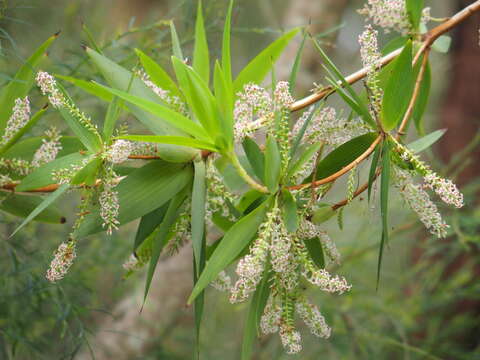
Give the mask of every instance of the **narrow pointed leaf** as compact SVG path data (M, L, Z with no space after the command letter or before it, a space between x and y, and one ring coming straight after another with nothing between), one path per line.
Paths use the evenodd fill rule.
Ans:
M78 171L72 179L71 182L72 185L78 185L83 184L89 186L94 185L97 178L97 174L99 170L102 163L102 158L95 158L85 165L82 169Z
M179 38L174 24L171 20L170 25L172 44L173 55L182 60L184 59L183 53L181 47Z
M421 83L418 97L412 114L412 118L418 133L422 135L424 134L423 117L427 107L430 95L431 83L431 68L428 63Z
M203 251L204 247L205 232L206 204L206 170L204 160L194 161L194 178L192 196L192 200L191 213L192 217L191 224L191 234L192 244L195 261L196 270L199 274L201 270L200 265L201 260L204 255Z
M433 132L407 145L408 148L414 153L418 153L423 151L427 149L433 145L435 143L445 134L447 130L445 129L441 129Z
M57 190L45 197L45 199L28 215L25 219L15 230L10 237L12 237L21 229L30 222L37 216L50 206L54 202L68 189L69 185L67 184L62 184Z
M408 106L414 86L415 80L412 65L412 42L408 41L401 53L394 61L390 75L385 88L382 104L381 121L384 128L387 131L394 129L399 123L403 117Z
M171 227L175 222L179 214L179 209L185 199L186 195L186 191L181 191L174 196L169 202L167 211L159 228L158 232L153 240L152 253L148 269L143 302L145 303L151 284L153 277L161 252L167 243Z
M225 22L223 34L222 47L222 67L225 73L225 79L230 86L232 85L232 81L231 58L231 45L230 47L231 39L231 21L233 5L234 1L230 0L229 6L226 17Z
M205 30L202 7L202 3L200 0L198 3L197 15L195 29L195 41L193 59L193 67L195 70L205 82L207 84L209 84L209 76L210 63L208 45L207 38Z
M382 152L382 146L380 143L376 148L373 156L369 172L368 183L368 200L370 203L371 193L372 187L376 177L376 173L381 152Z
M233 116L233 107L234 109L233 100L233 93L231 88L231 84L226 79L224 72L220 66L218 60L215 64L214 75L214 84L215 96L217 100L217 104L221 117L220 124L226 141L229 145L231 147L233 143L233 125L234 121Z
M307 36L307 32L305 30L303 37L296 55L292 69L290 73L289 81L289 85L290 93L294 94L296 86L297 75L299 70L304 47L306 40Z
M115 128L115 125L120 116L121 110L121 102L116 96L111 102L108 107L107 112L105 118L103 129L103 134L104 140L108 143L110 143L110 139L112 135Z
M285 226L288 232L293 233L297 232L298 224L297 207L296 202L293 196L288 190L284 190L282 194L283 194L283 218Z
M141 51L135 48L135 51L140 60L141 63L147 74L152 82L159 87L170 92L170 95L177 96L182 99L183 97L176 84L173 80L163 68L150 57Z
M314 237L316 238L306 239L304 241L305 245L310 256L314 263L317 267L319 269L324 269L325 267L325 262L323 250L322 245L318 237Z
M234 94L242 90L245 84L252 82L258 84L260 84L271 69L272 65L274 64L290 41L297 33L299 29L294 29L285 34L271 44L253 59L243 69L234 81L233 89L234 87Z
M237 257L249 243L256 233L265 216L271 201L267 200L253 211L239 220L225 235L211 256L197 282L187 302L191 303L205 288L209 283L215 279L217 275Z
M200 126L181 114L170 109L164 106L154 102L137 96L131 95L125 92L111 88L104 87L113 94L129 102L150 113L163 119L172 126L180 130L200 139L208 139L209 137L205 130Z
M4 211L13 215L24 218L28 217L43 201L43 197L35 196L11 194L0 202L0 210ZM33 218L33 221L55 224L63 224L66 220L60 211L55 205L52 204L46 208Z
M281 159L279 150L278 145L274 137L270 136L267 139L265 154L265 184L271 193L275 192L278 187L279 182L280 178L281 166Z
M388 243L388 235L389 231L388 226L388 198L389 194L390 172L390 145L388 141L384 142L382 157L382 167L381 180L380 201L382 224L382 234L380 244L378 263L377 270L377 280L376 284L377 290L379 285L380 277L381 266L383 257L384 245Z
M418 30L420 23L424 6L424 0L406 0L406 7L408 16L413 29Z
M242 145L248 160L257 178L264 182L265 176L265 158L263 153L260 149L256 142L249 137L245 137L244 142L243 140Z
M134 253L138 247L149 237L160 224L163 220L166 214L168 208L168 204L165 204L160 207L147 214L142 217L139 223L136 234L133 249Z

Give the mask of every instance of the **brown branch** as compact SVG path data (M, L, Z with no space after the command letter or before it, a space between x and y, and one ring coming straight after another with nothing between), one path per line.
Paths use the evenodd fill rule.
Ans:
M317 187L321 185L329 183L334 181L358 165L370 155L375 149L382 139L384 135L379 135L364 153L363 153L348 165L335 173L327 177L310 183L302 184L297 185L288 187L287 189L292 190L300 190L307 187Z
M425 53L438 38L471 16L476 12L480 11L480 0L478 0L459 12L438 26L432 29L423 36L423 43L414 60L414 64L416 64L421 55ZM323 99L336 91L331 86L327 86L318 92L297 101L292 104L290 108L292 112L300 110L313 104ZM364 78L368 72L368 68L364 68L346 77L346 81L350 84L353 84ZM402 49L398 49L381 58L381 67L385 66L397 57L401 53ZM342 86L340 82L338 86Z

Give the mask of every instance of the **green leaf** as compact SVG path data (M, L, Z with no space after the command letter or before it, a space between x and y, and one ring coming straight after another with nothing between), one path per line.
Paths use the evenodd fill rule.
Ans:
M290 93L294 95L296 85L296 81L298 72L300 65L304 47L308 33L305 31L301 42L295 58L294 63L291 70L289 80L289 85Z
M386 131L390 131L396 127L402 119L408 107L414 87L415 80L412 65L412 42L408 41L401 53L394 61L392 68L384 93L382 105L382 110L381 121L383 126Z
M9 141L2 146L0 148L0 156L4 153L10 148L26 133L32 128L45 113L48 107L44 107L38 111L29 119L27 123L14 134Z
M134 244L133 251L134 253L139 247L154 231L158 227L165 217L169 204L165 204L160 207L147 214L142 217L137 228Z
M14 158L28 160L32 160L35 152L42 144L45 137L41 136L36 137L31 137L24 140L18 142L8 149L1 157L9 159ZM82 143L76 137L70 136L62 136L59 141L62 147L62 148L57 155L57 159L72 153L77 152L84 151L85 149Z
M333 207L329 204L318 204L319 208L313 212L312 220L311 220L314 224L319 225L327 221L331 218L336 214L336 211L331 208Z
M102 100L106 102L111 102L114 98L114 96L102 86L97 83L91 81L87 81L68 76L56 74L55 77L71 83L79 88L92 95L96 96Z
M134 49L136 53L139 58L142 65L150 79L154 84L163 89L169 91L171 96L178 96L179 98L183 98L183 96L177 86L177 85L164 69L151 58L144 53L138 49Z
M112 135L117 121L120 116L121 110L121 102L116 96L109 104L105 118L103 129L103 133L104 139L108 144L112 142L110 140Z
M155 103L159 101L159 97L138 78L132 75L132 73L104 56L87 47L86 52L92 61L100 71L110 86L116 89L124 91L128 89L129 93L135 96L149 101L149 103ZM170 123L168 122L168 118L158 117L159 115L153 114L146 109L129 104L128 107L132 114L148 128L154 133L158 135L185 135L185 133ZM95 92L101 92L102 96L105 96L105 91L112 93L107 87L98 84L95 88Z
M225 73L225 79L230 88L232 84L231 56L231 48L230 44L231 38L231 20L233 5L234 0L230 0L229 6L226 17L224 27L222 43L222 67Z
M381 144L376 147L372 160L369 172L368 183L368 200L370 203L371 194L371 190L376 177L376 173L380 156L382 151L382 147Z
M214 87L217 105L222 116L221 117L220 126L221 124L223 135L227 143L231 147L233 143L233 125L234 121L233 116L233 101L234 101L231 87L231 83L228 83L225 77L224 71L221 68L218 61L215 62L214 79Z
M408 37L400 37L400 36L394 38L390 41L383 47L381 51L381 55L384 56L398 49L403 48L408 40Z
M20 68L17 72L13 80L9 82L9 84L0 90L0 133L3 133L7 122L11 115L15 102L16 98L24 98L28 94L34 83L38 64L45 58L45 53L52 43L58 36L58 33L49 38L39 47L35 51Z
M249 137L245 137L242 143L242 145L248 160L257 178L264 182L265 176L265 158L263 153L260 149L256 142Z
M303 151L298 159L298 160L293 163L291 163L291 166L287 174L287 178L289 178L299 171L304 165L306 163L310 160L311 160L313 156L319 152L323 145L322 143L318 142L311 145L307 146L305 150Z
M435 143L444 135L447 130L445 129L440 129L429 134L407 145L408 148L414 153L418 153L423 151L431 146Z
M179 209L186 197L186 191L181 191L174 195L171 201L169 201L168 208L162 222L161 222L158 232L153 240L153 248L146 279L144 297L143 302L145 303L151 284L152 279L162 250L167 243L171 228L179 215Z
M450 36L446 35L441 35L433 44L431 48L440 53L448 53L449 50L452 42L452 38Z
M297 206L296 202L293 196L287 189L282 192L283 196L283 218L285 226L288 232L292 233L296 232L298 227Z
M208 45L204 24L202 9L202 4L201 0L198 3L197 15L195 27L195 41L193 59L193 67L203 80L207 84L209 84L209 73L210 65Z
M28 217L43 201L43 198L38 196L34 196L10 194L0 202L0 210L4 211L13 215L24 218ZM37 214L32 220L35 221L56 224L63 224L66 220L58 208L51 204L50 206Z
M220 126L216 112L216 101L211 92L208 86L194 70L176 57L172 57L172 63L183 92L190 107L193 111L195 115L213 140L220 133Z
M263 221L267 211L271 203L270 198L250 213L239 220L224 236L207 263L205 268L198 280L188 300L189 305L202 292L209 283L215 279L218 274L236 258L249 243L256 233L258 228Z
M68 189L69 185L67 184L62 184L57 190L45 197L43 201L28 215L25 219L15 230L9 237L12 237L21 229L46 209L54 202Z
M340 70L336 67L334 63L327 55L323 50L317 40L312 38L313 41L316 48L325 62L324 68L331 74L332 79L330 80L333 86L342 97L350 106L354 105L356 111L362 118L367 124L373 125L374 127L375 123L370 114L368 110L367 104L359 97L355 91L342 74ZM335 77L339 82L340 84L334 81Z
M406 0L406 7L408 16L411 24L414 30L417 31L419 27L423 9L424 5L424 0Z
M424 129L422 119L428 104L431 86L431 69L430 64L427 64L423 78L420 87L419 93L412 115L413 120L418 133L420 134L424 134Z
M258 285L253 295L249 308L244 327L244 332L242 346L241 360L247 360L251 359L254 340L258 333L258 329L262 315L270 294L270 280L272 273L268 267L264 272L261 281Z
M318 237L314 237L316 238L309 239L305 239L303 240L310 257L313 261L316 266L320 269L324 269L325 267L325 263L323 249L320 241Z
M121 225L125 224L150 212L169 201L172 197L185 187L192 180L192 171L189 165L172 164L159 161L153 161L131 173L127 178L120 182L115 189L118 193L120 208L118 220ZM100 210L97 205L86 218L79 229L75 232L75 236L82 237L102 231L102 220L99 214Z
M330 153L318 164L316 174L316 179L323 179L337 172L349 164L366 151L377 137L378 135L372 132L355 138L341 145Z
M294 29L285 34L271 44L253 59L242 70L233 83L234 93L236 93L243 90L244 85L251 82L258 84L260 84L268 73L273 65L279 57L292 38L298 33L298 29Z
M311 107L307 110L305 111L310 111L310 113L307 118L305 122L297 135L294 140L293 143L290 153L291 157L295 156L297 150L300 145L306 130L310 124L311 120L324 105L325 104L323 101L322 103L318 103L313 106L313 110Z
M74 153L60 158L48 163L35 170L23 179L21 183L16 187L16 191L22 192L31 190L47 186L56 183L56 182L52 175L56 171L62 169L71 167L81 165L83 161L87 156L79 153Z
M74 133L85 146L89 150L94 153L99 151L102 147L102 141L98 133L93 131L89 129L80 121L79 117L72 114L66 107L63 106L56 109L62 116L67 124ZM57 82L57 86L67 100L71 105L71 106L76 107L73 101L63 86L58 83Z
M88 40L90 44L98 53L102 53L102 51L95 40L95 39L91 32L85 23L82 23L82 29L87 37Z
M380 278L380 274L383 255L384 245L388 243L388 201L390 178L390 145L388 141L385 141L383 146L382 157L382 169L381 178L380 197L381 213L382 223L382 234L380 244L378 263L377 270L377 279L376 286L378 290Z
M206 170L204 160L194 161L194 178L192 195L191 216L192 216L191 223L191 238L195 262L196 270L199 274L201 270L200 265L201 258L205 256L203 252L205 246L204 242L205 238L206 198Z
M71 182L72 185L77 185L84 184L88 186L94 185L97 177L97 174L102 164L102 158L95 158L85 165L82 169L78 171L72 179Z
M200 139L209 140L209 134L200 126L181 114L172 110L167 107L146 99L137 96L131 95L125 92L111 88L104 87L113 94L154 115L163 119L175 128L180 130Z
M172 47L173 53L178 59L183 60L184 58L181 47L179 38L178 37L174 23L171 20L170 25L172 43Z
M205 150L209 150L214 152L218 152L218 148L217 148L211 143L186 137L178 136L168 136L146 135L128 135L117 137L120 139L124 139L133 141L155 143L170 144L190 147Z
M265 158L265 184L269 190L269 191L273 193L277 190L280 178L281 166L281 159L279 149L276 141L273 136L269 136L266 143Z

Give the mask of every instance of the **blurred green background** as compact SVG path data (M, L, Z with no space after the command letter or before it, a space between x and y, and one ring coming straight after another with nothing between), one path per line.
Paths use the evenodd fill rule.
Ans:
M425 120L427 130L448 127L449 131L436 147L425 156L441 174L453 178L461 184L468 205L456 212L442 207L452 234L445 240L431 239L392 189L391 209L392 241L384 257L384 267L379 291L375 290L378 243L380 238L378 206L357 200L345 210L343 231L333 218L326 223L326 229L341 251L344 261L335 271L345 276L354 287L347 295L333 296L313 292L309 295L319 306L333 330L330 340L318 340L301 328L304 349L297 359L480 359L480 286L477 279L480 274L480 225L478 152L480 111L480 48L478 44L478 16L453 33L453 46L449 54L432 54L433 82L432 97ZM131 252L136 224L129 224L110 237L96 236L81 240L77 251L78 257L68 276L58 284L49 284L44 276L54 250L68 235L78 198L72 194L61 205L68 217L67 225L32 224L13 238L8 237L21 219L0 214L0 359L191 359L193 350L194 326L192 311L184 305L191 286L191 262L188 248L182 249L177 256L162 258L145 308L140 312L144 276L142 272L124 280L122 265ZM100 79L93 66L88 63L81 47L83 43L93 46L92 39L112 58L132 69L136 64L133 49L139 48L166 65L170 55L169 20L174 20L187 53L191 47L196 1L128 0L26 0L22 1L0 0L0 84L8 80L30 52L50 35L61 30L61 36L50 51L46 67L50 72L90 79ZM323 43L345 74L359 68L357 37L365 22L356 12L364 2L349 0L238 0L234 12L233 47L234 64L237 69L282 31L295 26L304 26ZM203 359L239 359L246 305L229 305L227 295L212 290L208 292L201 342ZM323 82L320 59L308 45L303 57L296 97L306 96L314 85ZM218 54L223 20L228 1L204 0L210 45L214 54ZM286 359L277 335L259 338L254 359ZM73 87L71 91L78 104L94 118L102 118L107 107ZM433 0L428 2L435 17L447 16L473 1L461 0ZM299 42L294 42L277 65L277 78L287 79ZM65 132L66 127L53 110L33 132L38 135L52 123ZM344 182L339 180L329 201L340 200L345 194ZM34 108L42 107L44 99L34 92L31 97ZM127 116L123 119L134 130L140 125ZM333 96L330 103L341 108L341 102Z

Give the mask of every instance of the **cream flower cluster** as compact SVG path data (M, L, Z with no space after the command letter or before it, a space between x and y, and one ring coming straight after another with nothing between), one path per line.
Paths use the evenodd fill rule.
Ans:
M31 111L28 97L22 98L18 98L15 100L15 104L12 110L12 114L8 120L5 129L4 133L0 141L0 146L4 145L9 142L18 131L24 127L29 120Z
M127 160L130 155L134 149L134 145L132 142L120 139L115 141L107 150L105 153L105 159L113 164L119 164Z
M54 253L54 257L47 272L46 277L50 282L55 282L62 279L66 274L73 263L73 262L76 257L76 250L75 252L76 242L72 241L62 243Z
M35 152L32 162L32 166L39 167L54 160L62 149L60 141L61 136L54 126L45 132L45 139L42 139L42 144L39 149Z
M407 13L406 4L406 0L368 0L368 3L358 12L367 16L367 19L371 21L376 25L383 28L388 33L391 29L398 32L405 36L412 32L412 28ZM430 19L430 8L425 8L423 11L423 15L421 21L424 24Z

